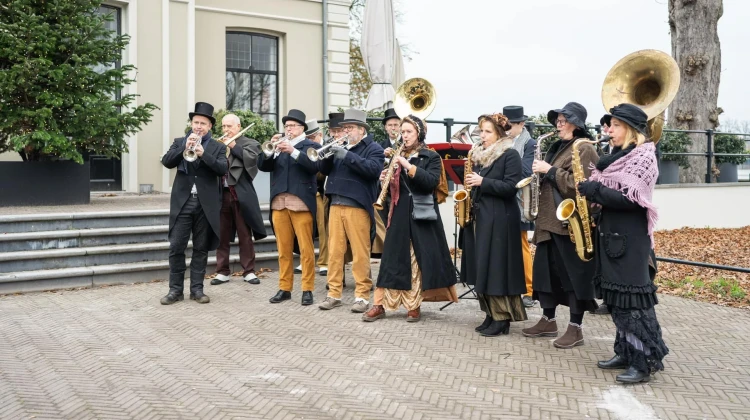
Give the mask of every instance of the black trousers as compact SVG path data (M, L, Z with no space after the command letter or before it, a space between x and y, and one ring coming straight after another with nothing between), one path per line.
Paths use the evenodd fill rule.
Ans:
M169 254L170 276L169 281L170 293L182 294L184 289L184 282L186 267L185 252L192 233L193 247L190 266L190 294L203 290L203 283L206 272L209 245L211 236L211 228L197 196L191 196L186 202L178 215L174 226L169 233L170 250Z

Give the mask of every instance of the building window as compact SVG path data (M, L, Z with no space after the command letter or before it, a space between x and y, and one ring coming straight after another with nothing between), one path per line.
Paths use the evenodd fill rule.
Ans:
M237 32L227 32L226 37L226 105L228 110L250 110L258 114L263 118L277 123L278 117L278 38L266 35Z

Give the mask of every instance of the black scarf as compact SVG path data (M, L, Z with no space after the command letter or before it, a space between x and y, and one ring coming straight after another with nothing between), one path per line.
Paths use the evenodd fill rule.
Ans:
M636 146L635 144L631 144L628 148L624 149L617 147L612 148L610 154L602 156L596 165L596 167L599 171L603 171L614 162L630 153Z
M207 134L201 137L201 144L205 150L207 143L212 140L212 134L210 130ZM188 164L191 162L188 162L183 159L178 167L178 170L188 175ZM186 144L187 140L191 133L187 133L182 142L183 148ZM197 160L191 163L197 164L198 162Z

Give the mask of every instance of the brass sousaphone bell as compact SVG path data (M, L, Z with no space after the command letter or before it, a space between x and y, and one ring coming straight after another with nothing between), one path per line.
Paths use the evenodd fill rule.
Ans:
M436 91L432 83L422 78L413 78L407 80L398 87L393 103L394 110L399 117L403 118L410 114L424 120L431 114L435 107L437 98Z
M669 55L659 50L641 50L632 53L619 60L608 72L603 83L601 96L604 107L607 113L613 107L622 103L628 103L638 106L647 114L649 131L651 139L656 143L660 139L665 120L664 115L666 109L676 96L680 83L680 72L677 62Z

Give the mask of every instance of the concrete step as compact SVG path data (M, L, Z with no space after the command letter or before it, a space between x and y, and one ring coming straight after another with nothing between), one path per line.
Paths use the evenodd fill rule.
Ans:
M0 253L9 252L30 251L52 249L59 249L113 245L120 245L142 243L149 243L167 241L168 229L168 224L157 225L87 229L59 230L31 232L24 232L0 234ZM267 234L272 236L273 232L270 227L270 222L265 221Z
M112 228L141 226L168 225L169 221L169 208L161 209L114 211L67 213L48 213L13 215L0 215L0 234L7 233L33 232L67 230ZM264 203L261 207L264 220L268 219L270 206Z
M34 270L0 274L0 294L33 292L74 288L87 288L98 286L121 284L129 284L164 280L168 280L169 266L167 259L155 261L141 262L46 270ZM274 252L256 253L256 270L263 268L278 269L278 253ZM231 255L230 260L230 270L234 272L241 271L238 255ZM216 262L215 256L209 256L206 273L214 273ZM325 277L317 277L319 281L325 281ZM299 261L295 255L295 266ZM188 257L187 261L188 267L191 261ZM189 278L186 282L186 287L189 286Z
M43 270L73 268L167 260L169 256L169 241L158 242L71 248L38 250L0 253L0 273L8 273L26 271L30 269ZM270 236L255 242L255 253L277 252L275 236ZM235 241L230 248L230 254L238 255L240 249ZM189 244L185 254L190 255L192 248L192 240ZM208 254L215 256L215 250Z

